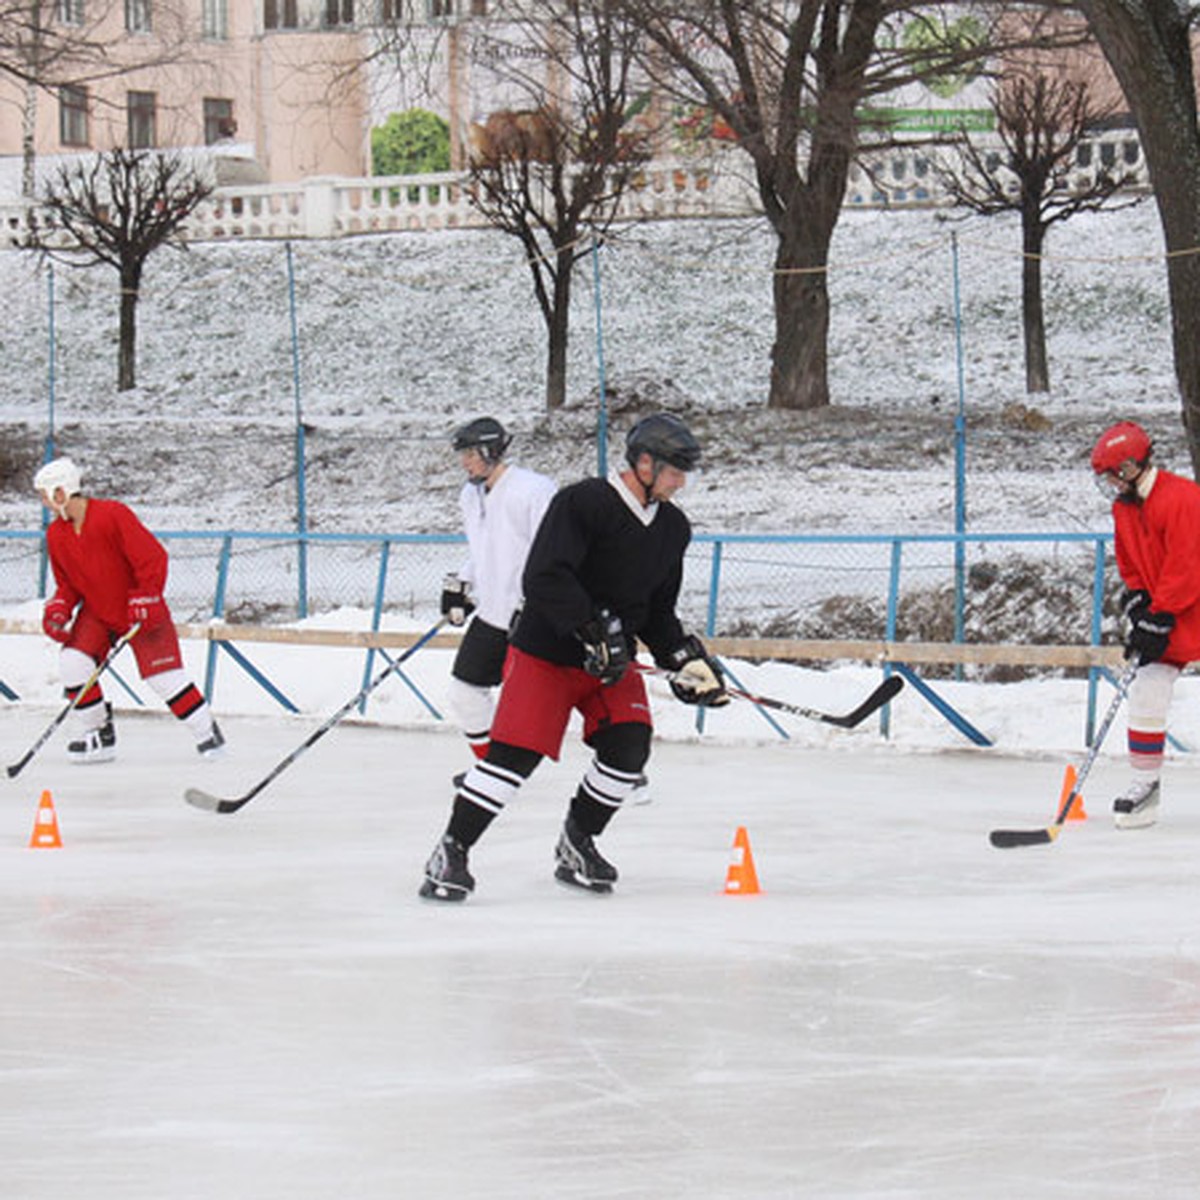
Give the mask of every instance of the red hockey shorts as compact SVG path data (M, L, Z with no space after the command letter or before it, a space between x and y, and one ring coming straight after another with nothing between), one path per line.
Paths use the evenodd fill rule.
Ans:
M182 667L181 649L173 622L167 619L149 628L142 627L129 644L136 658L140 675L144 678ZM111 646L125 630L111 628L88 611L85 603L75 618L67 645L86 654L98 663L104 658Z
M626 723L653 725L643 676L631 667L617 683L606 686L580 668L555 664L510 647L505 667L505 675L490 733L491 740L529 749L557 760L572 709L580 712L584 721L584 740L587 744L599 729L612 725Z

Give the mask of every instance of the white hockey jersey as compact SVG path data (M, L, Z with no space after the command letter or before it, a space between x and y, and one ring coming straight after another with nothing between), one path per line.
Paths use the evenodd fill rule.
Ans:
M468 548L468 558L459 575L469 583L479 618L490 625L507 630L521 602L521 579L529 549L542 518L558 488L552 479L528 469L508 464L490 491L473 483L464 484L460 494L460 504Z

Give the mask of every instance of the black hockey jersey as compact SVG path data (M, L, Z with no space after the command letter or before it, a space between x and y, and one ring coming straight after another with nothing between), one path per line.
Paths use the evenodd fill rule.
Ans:
M561 665L582 666L582 646L576 632L603 607L620 616L634 654L634 636L640 637L659 661L686 637L674 609L682 581L683 557L691 538L691 525L682 511L668 501L643 509L617 476L608 479L592 478L562 488L551 502L529 552L523 579L525 603L512 640L520 650Z

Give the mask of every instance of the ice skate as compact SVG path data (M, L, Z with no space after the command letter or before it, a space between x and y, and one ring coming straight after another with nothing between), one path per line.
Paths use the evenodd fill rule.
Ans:
M1158 778L1134 781L1113 803L1114 823L1118 829L1130 829L1148 827L1156 822L1160 796L1160 782Z
M453 902L464 900L474 889L474 880L467 869L467 848L447 834L439 842L426 864L424 881L419 890L419 895L426 899Z
M208 737L197 744L197 751L202 758L207 759L219 757L224 753L225 739L217 723L213 721L211 732Z
M78 738L68 743L67 750L69 761L77 765L86 765L111 761L115 758L115 729L112 717L112 705L105 701L105 721L100 727L88 731Z
M582 832L572 818L568 817L557 845L555 878L562 883L599 894L611 893L613 885L618 879L617 869L601 856L595 845L592 837Z

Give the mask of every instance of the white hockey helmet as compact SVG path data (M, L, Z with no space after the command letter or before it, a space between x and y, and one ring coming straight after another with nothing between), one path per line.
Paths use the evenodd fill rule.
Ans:
M33 482L34 489L52 499L56 489L62 488L66 498L81 492L81 471L69 457L62 457L44 464L35 475Z

